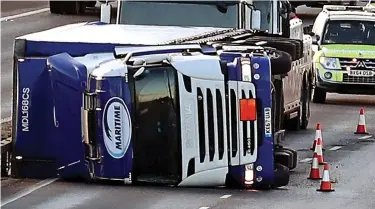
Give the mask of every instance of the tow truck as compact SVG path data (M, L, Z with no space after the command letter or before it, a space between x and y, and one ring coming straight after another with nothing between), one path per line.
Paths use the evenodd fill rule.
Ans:
M261 32L261 11L248 2L237 1L232 5L251 16L247 18L236 13L235 23L243 25L243 29L239 28L194 26L160 26L121 24L106 24L108 4L102 6L102 22L73 24L19 37L15 40L14 73L14 101L12 145L12 176L18 178L44 178L58 175L64 179L80 177L91 180L105 179L120 180L130 183L150 182L186 186L198 185L205 186L221 185L252 186L256 188L272 188L288 185L289 171L297 166L297 152L279 145L284 133L276 124L277 105L280 101L276 95L275 81L287 78L293 70L301 69L299 65L307 60L310 48L308 37L303 34L301 25L281 30L279 22L266 26L272 31ZM162 76L148 76L152 68L164 68ZM271 5L281 11L283 6L277 1L269 1ZM215 11L226 10L229 5L219 3ZM145 78L155 79L155 87L145 83ZM302 36L304 41L286 38L294 35ZM283 47L295 53L290 54L278 49ZM271 19L280 18L277 11ZM184 46L180 44L199 44L194 46ZM280 31L284 37L277 36ZM299 85L297 89L302 89L303 85ZM149 172L144 165L149 165ZM207 3L211 9L212 3Z

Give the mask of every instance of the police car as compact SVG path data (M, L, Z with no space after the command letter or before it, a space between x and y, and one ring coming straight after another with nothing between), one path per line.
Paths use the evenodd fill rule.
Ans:
M375 86L375 8L368 6L363 7L357 6L340 6L326 5L316 19L312 29L313 34L314 66L314 75L312 99L316 103L325 103L327 92L347 94L374 94L373 89Z

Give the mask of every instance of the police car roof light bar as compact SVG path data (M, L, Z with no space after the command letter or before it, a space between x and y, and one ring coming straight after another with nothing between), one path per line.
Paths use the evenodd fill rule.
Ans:
M324 11L363 11L368 12L375 13L375 7L369 4L365 6L349 6L331 5L324 5L323 8Z
M323 8L323 10L330 11L349 11L347 10L356 11L363 11L363 7L361 6L349 6L333 5L324 5Z

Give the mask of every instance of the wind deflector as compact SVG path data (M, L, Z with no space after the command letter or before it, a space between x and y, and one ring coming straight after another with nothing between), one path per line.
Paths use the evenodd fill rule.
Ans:
M77 90L82 90L86 87L85 83L87 79L87 70L85 66L66 53L62 53L49 57L47 60L47 65L49 69L52 88L54 87L54 82L58 82Z
M53 109L53 118L55 129L53 133L56 143L57 150L56 157L57 170L61 178L67 178L87 175L84 166L84 148L82 142L81 125L82 127L81 112L83 92L85 91L87 79L87 71L86 66L77 61L67 53L63 53L52 56L47 59L47 64L52 91Z

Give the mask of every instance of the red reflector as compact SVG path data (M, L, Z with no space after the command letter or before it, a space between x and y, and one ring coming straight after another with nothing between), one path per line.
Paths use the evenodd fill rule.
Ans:
M240 99L240 120L243 121L252 121L256 120L257 116L256 111L256 100L254 99Z

